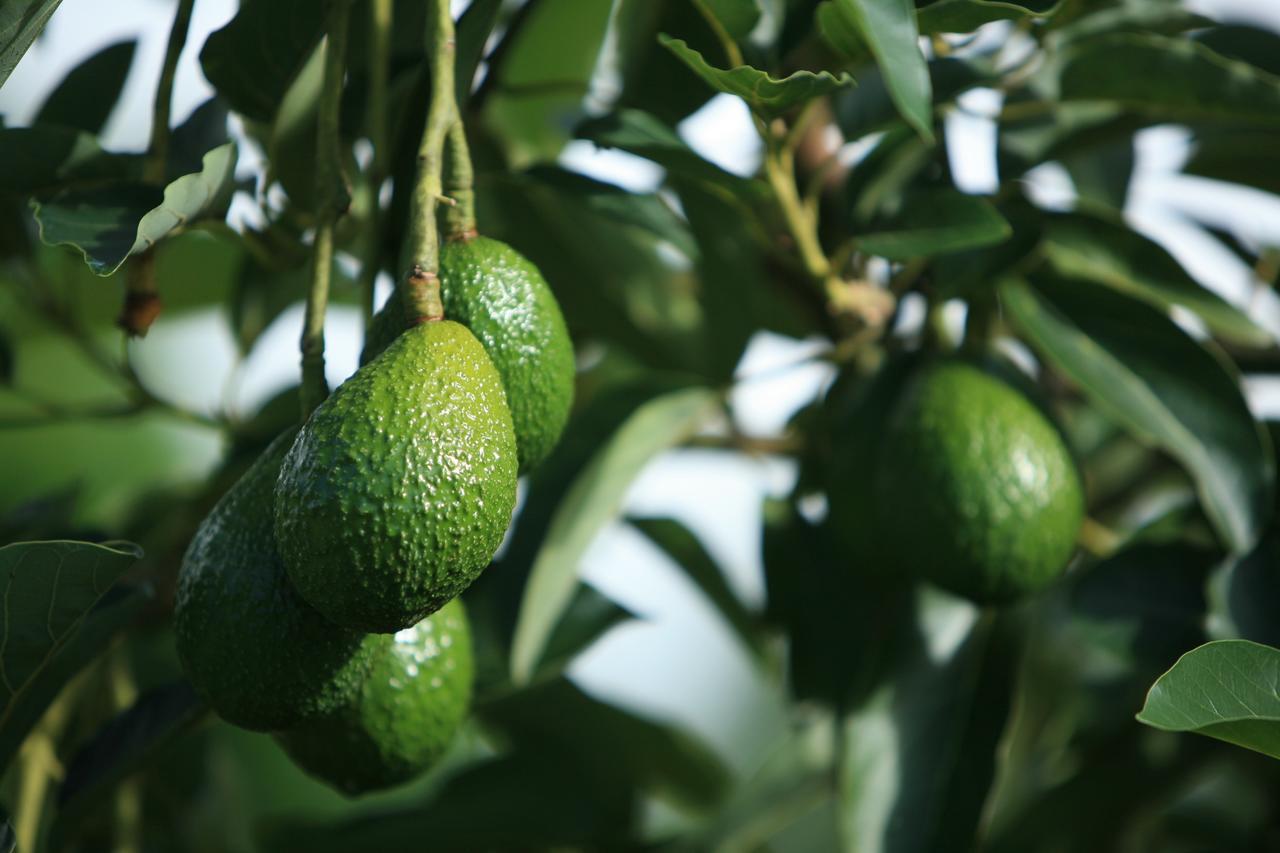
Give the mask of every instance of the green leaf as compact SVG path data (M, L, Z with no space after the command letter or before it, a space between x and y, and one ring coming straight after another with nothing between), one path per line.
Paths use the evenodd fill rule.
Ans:
M1275 686L1280 682L1280 650L1245 640L1223 640L1208 643L1183 655L1172 668L1155 682L1137 719L1146 725L1169 731L1197 733L1260 752L1273 758L1280 758L1280 694Z
M137 41L130 40L111 44L90 57L70 72L45 101L34 119L34 124L53 124L76 128L91 134L99 134L117 102L131 67Z
M968 33L989 22L1000 20L1020 21L1032 18L1043 18L1053 16L1061 7L1066 0L1023 0L1019 2L1004 2L1000 0L938 0L917 12L919 33L929 35L943 33Z
M864 46L872 53L885 79L890 95L905 120L928 142L934 142L932 107L932 86L924 57L919 47L915 9L910 0L829 0L817 9L818 27L828 42L839 51L853 57L861 57Z
M1273 153L1280 144L1280 134L1256 129L1211 128L1198 130L1194 138L1192 155L1182 169L1185 173L1252 187L1280 195L1280 171L1277 167Z
M849 140L859 139L868 134L895 126L902 120L880 68L870 67L859 72L857 89L841 91L833 99L833 106L839 126ZM999 77L990 63L980 58L943 57L931 60L928 64L934 104L948 104L969 89L992 82Z
M44 201L32 201L42 240L50 245L69 245L79 250L94 273L103 276L112 275L130 256L146 250L174 232L201 218L221 215L233 190L236 155L236 144L228 143L204 154L202 171L179 178L166 186L161 199L159 191L142 185L126 185L104 190L67 191Z
M641 406L596 454L559 503L533 566L525 589L512 650L512 678L517 683L527 682L576 586L581 556L604 525L618 516L624 495L633 480L654 456L692 434L714 409L716 397L710 390L695 388L670 393Z
M547 642L545 650L535 669L539 677L557 674L566 668L576 656L585 651L613 627L635 618L635 614L600 593L591 587L580 583L576 589L572 599Z
M1274 75L1280 75L1280 34L1269 30L1241 25L1214 26L1196 35L1195 39L1223 56L1248 63Z
M1000 287L1002 303L1023 334L1049 360L1078 383L1094 404L1141 440L1161 448L1177 459L1194 479L1205 512L1226 546L1235 553L1250 550L1270 518L1275 467L1269 440L1252 417L1236 376L1222 359L1190 337L1159 310L1102 287L1081 282L1041 282L1034 290L1024 282L1008 281Z
M7 0L0 8L0 85L3 85L25 53L41 32L62 0Z
M130 543L95 544L69 541L21 542L0 548L0 577L3 581L5 605L0 615L0 733L5 733L28 694L39 682L40 675L58 658L90 610L115 580L142 556L140 548Z
M857 244L861 251L893 260L904 260L996 245L1012 235L1012 228L989 201L954 190L943 189L924 192L909 197L897 215L872 227L871 231L858 237Z
M471 95L472 88L485 46L497 23L503 0L474 0L458 19L456 30L456 98L460 110L465 110Z
M1220 338L1248 346L1266 346L1274 341L1270 335L1256 326L1246 314L1194 280L1164 248L1120 223L1082 215L1062 215L1048 218L1045 223L1044 252L1049 262L1061 276L1098 282L1164 309L1177 305L1195 312Z
M724 572L694 533L676 519L663 517L629 519L630 523L662 550L694 583L736 634L747 650L758 655L762 653L762 643L756 618L745 606L727 582Z
M234 18L225 26L209 36L200 53L200 62L206 78L233 109L249 118L264 122L271 120L289 87L320 41L323 27L322 4L317 0L273 0L242 5Z
M669 126L653 115L638 110L628 109L591 119L577 126L577 135L605 148L616 148L650 160L675 173L725 184L746 183L746 180L730 173L699 155Z
M806 71L798 71L782 79L775 78L763 71L744 65L729 69L718 69L709 64L699 52L689 47L685 41L661 34L660 41L710 86L719 91L741 97L755 113L766 118L775 118L812 99L855 84L854 79L846 73L836 76L824 71L817 74Z
M762 11L757 0L700 0L734 40L742 40L752 31L760 19Z
M866 853L923 853L942 849L970 850L995 773L996 753L1010 712L1020 644L1010 624L991 614L979 617L968 603L923 592L914 621L898 625L900 652L894 671L863 705L844 718L845 750L840 760L839 820L847 849Z
M1152 115L1162 120L1204 121L1217 120L1273 125L1280 123L1280 78L1242 62L1225 58L1204 45L1188 39L1141 34L1103 35L1073 43L1064 58L1059 80L1062 101L1105 101L1117 103L1140 114Z
M0 185L6 190L26 195L50 193L80 185L89 185L134 178L141 172L139 156L109 153L100 148L93 135L76 129L58 126L39 125L25 128L0 128Z

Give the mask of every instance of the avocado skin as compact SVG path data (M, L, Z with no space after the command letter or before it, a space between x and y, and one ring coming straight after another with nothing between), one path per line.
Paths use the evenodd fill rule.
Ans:
M349 796L403 784L424 772L446 752L468 711L473 683L473 664L470 632L461 600L457 598L421 622L390 637L379 636L380 648L373 670L356 697L343 709L276 737L283 749L305 771Z
M350 629L391 634L413 625L463 591L487 565L501 543L514 508L517 473L515 437L500 380L483 347L465 327L449 321L421 323L398 337L380 356L355 373L313 412L286 456L276 488L275 531L289 576L302 597L329 619Z
M273 492L281 462L295 437L293 429L279 436L213 508L198 529L185 554L177 584L174 621L177 649L186 674L201 696L227 721L247 729L266 731L288 728L343 706L353 698L373 665L375 645L362 634L333 625L302 599L290 583L276 547L272 522Z
M439 271L445 316L468 327L487 350L503 380L517 438L521 472L527 472L543 460L555 446L568 419L573 400L575 371L573 346L557 301L537 267L507 244L485 237L449 241L442 246ZM407 327L403 302L396 293L371 321L361 363L371 360Z

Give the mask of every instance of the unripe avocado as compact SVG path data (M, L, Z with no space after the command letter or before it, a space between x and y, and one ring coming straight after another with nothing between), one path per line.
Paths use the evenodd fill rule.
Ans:
M870 469L864 469L862 483L871 490L858 503L870 517L841 520L846 524L862 524L875 544L876 557L888 567L919 576L980 603L1004 603L1046 586L1061 574L1072 556L1083 515L1082 489L1073 459L1058 431L1032 402L1004 381L964 361L952 360L928 363L912 373L901 388L886 416Z
M464 590L487 565L502 540L514 507L517 475L515 437L501 382L483 347L465 327L449 321L422 322L397 338L378 358L361 368L314 411L286 455L276 487L275 530L289 576L303 598L331 620L347 628L390 634L413 625Z
M503 380L516 434L521 472L534 468L555 446L568 418L573 399L575 370L573 349L559 305L542 275L533 264L505 243L482 236L469 239L447 241L441 248L439 273L445 316L468 327L483 344ZM371 360L407 327L403 302L396 294L372 320L361 361Z
M352 702L341 710L292 731L279 734L276 739L295 762L307 772L350 796L402 784L423 773L445 753L468 711L473 681L473 663L469 628L460 599L455 599L421 622L390 637L379 637L380 649L372 673Z
M364 635L332 624L302 599L290 584L276 548L272 522L274 488L281 463L294 438L293 430L278 437L217 504L201 524L187 550L178 579L174 619L177 647L183 667L195 688L225 720L245 728L266 731L288 728L341 707L353 698L372 666L375 644Z

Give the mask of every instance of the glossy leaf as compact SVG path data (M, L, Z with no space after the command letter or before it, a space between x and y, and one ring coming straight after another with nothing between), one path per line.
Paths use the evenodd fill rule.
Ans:
M766 72L744 65L729 69L717 68L708 63L701 53L689 47L685 41L660 35L662 43L709 85L718 91L741 97L755 113L766 118L778 117L812 99L855 84L853 78L846 73L836 76L824 71L817 74L806 71L797 71L784 78L775 78Z
M1245 345L1265 346L1272 341L1271 336L1252 322L1246 314L1194 280L1164 248L1120 223L1081 215L1066 215L1048 219L1045 224L1044 254L1061 276L1095 281L1165 309L1177 305L1193 311L1221 338Z
M1042 283L1034 289L1024 283L1007 282L1000 288L1002 303L1022 333L1049 360L1081 386L1092 402L1139 438L1161 448L1180 461L1195 481L1202 505L1225 545L1237 553L1250 550L1270 518L1275 465L1269 440L1255 422L1243 396L1237 376L1218 357L1191 338L1161 311L1106 289L1082 282Z
M1023 0L1019 2L1005 2L1001 0L939 0L918 11L918 26L921 34L954 33L968 33L989 22L1000 20L1018 21L1053 16L1063 4L1064 0Z
M559 503L533 566L525 589L512 650L512 678L518 683L527 682L576 586L580 558L602 527L618 515L625 494L632 481L652 458L694 432L714 408L715 395L704 389L688 389L667 394L641 406L595 455Z
M42 31L50 18L60 5L61 0L7 0L0 8L0 85L3 85L28 49Z
M1245 640L1223 640L1208 643L1183 655L1171 669L1155 682L1137 719L1150 726L1170 731L1198 733L1263 753L1273 758L1280 758L1280 698L1275 685L1280 682L1280 650Z
M46 194L73 187L134 178L140 173L140 159L134 155L124 155L105 152L90 133L66 127L39 125L19 128L0 128L0 185L10 191L26 194Z
M33 204L42 240L51 245L69 245L79 250L92 270L103 277L112 274L132 255L146 250L175 231L205 216L221 216L233 188L237 146L229 142L203 156L203 171L178 178L165 188L161 198L158 191L146 186L130 185L103 190L70 191Z
M123 41L109 45L93 55L71 71L45 101L34 119L34 124L53 124L72 127L94 135L101 131L117 102L131 67L136 47L136 41Z
M1058 78L1063 101L1110 101L1142 114L1151 114L1163 120L1201 121L1237 121L1269 125L1280 124L1280 79L1240 61L1228 59L1204 45L1191 40L1144 34L1102 35L1072 44Z
M915 10L910 0L829 0L818 8L818 26L826 40L839 51L854 57L861 56L865 48L871 52L885 79L889 93L904 119L928 142L934 141L932 110L932 85L924 57L917 43L918 35Z
M909 197L900 213L857 237L857 245L863 252L895 260L905 260L995 245L1009 238L1012 233L1011 227L990 202L978 197L964 194L954 190L936 190Z

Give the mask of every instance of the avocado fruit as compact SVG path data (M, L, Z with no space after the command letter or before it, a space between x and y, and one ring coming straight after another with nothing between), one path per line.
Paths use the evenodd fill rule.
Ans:
M391 634L412 626L462 592L487 565L502 541L514 507L517 478L516 442L501 381L484 348L465 326L446 320L419 323L403 334L332 393L308 418L285 458L276 487L275 532L289 577L303 598L332 621L352 630Z
M349 796L392 787L412 780L437 762L451 744L468 711L473 681L473 662L469 627L461 600L457 598L416 625L390 636L379 636L378 654L371 674L353 700L342 709L275 737L285 751L305 771Z
M555 446L568 419L574 395L575 364L573 348L559 305L538 268L506 243L484 237L449 240L441 248L439 270L445 317L468 327L483 344L501 375L516 432L521 473L528 472L545 458ZM362 355L362 363L371 360L408 327L403 301L396 293L372 320Z
M301 598L290 583L276 545L272 521L275 483L282 461L294 438L293 429L277 437L204 518L185 554L178 578L174 618L177 649L185 672L199 694L227 721L248 729L266 731L285 729L339 708L353 698L373 665L374 643L360 633L331 624Z

